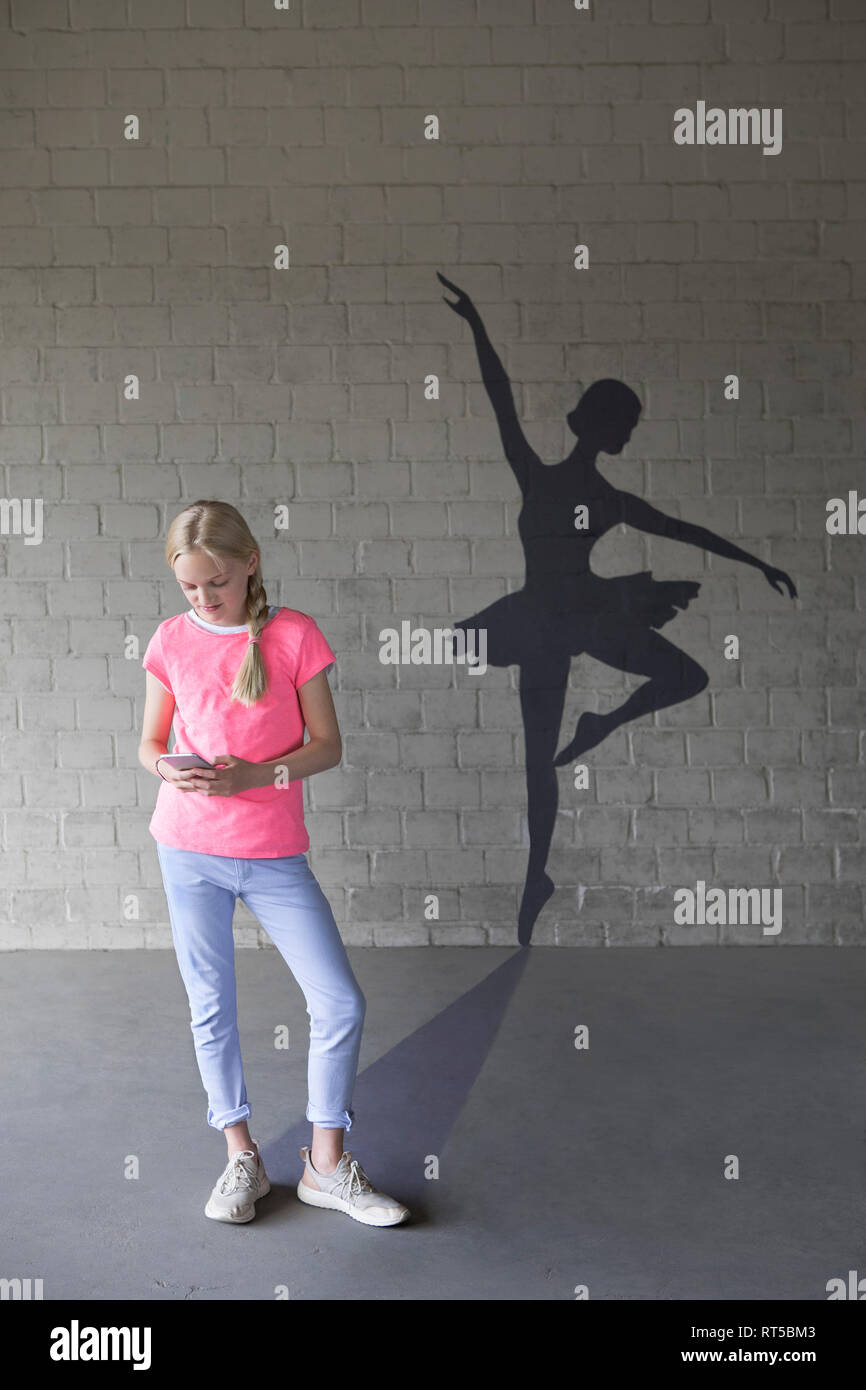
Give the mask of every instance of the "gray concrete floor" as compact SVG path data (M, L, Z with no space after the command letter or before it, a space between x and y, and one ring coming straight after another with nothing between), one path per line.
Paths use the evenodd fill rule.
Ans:
M398 1229L369 1229L339 1213L307 1209L294 1194L311 1128L305 1121L308 1019L300 990L276 950L237 950L241 1038L252 1121L273 1186L250 1224L234 1228L205 1219L202 1208L225 1162L224 1138L206 1125L206 1100L195 1063L185 994L172 952L14 952L5 954L0 980L4 1138L0 1153L3 1200L0 1276L44 1279L44 1299L270 1300L282 1284L294 1300L568 1300L585 1284L591 1300L826 1299L827 1279L866 1269L866 1085L866 953L854 948L766 947L661 949L348 949L368 1004L352 1131L345 1142L376 1185L410 1203L414 1219ZM272 1030L282 1022L290 1027L290 1051L275 1051ZM589 1025L589 1050L574 1049L578 1024ZM728 1154L740 1160L738 1180L723 1177ZM438 1180L423 1176L429 1154L439 1159ZM123 1177L130 1154L140 1163L138 1179Z

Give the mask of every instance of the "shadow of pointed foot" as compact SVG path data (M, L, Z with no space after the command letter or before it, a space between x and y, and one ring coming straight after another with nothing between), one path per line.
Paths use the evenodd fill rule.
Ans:
M555 884L545 872L538 877L528 880L525 886L518 916L518 940L520 945L528 945L535 922L543 907L555 891Z

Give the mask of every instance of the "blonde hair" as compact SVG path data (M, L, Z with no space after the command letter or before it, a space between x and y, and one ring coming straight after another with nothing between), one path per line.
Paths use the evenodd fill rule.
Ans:
M255 570L248 578L246 605L246 622L251 636L259 636L268 618L269 607L261 573L261 552L244 518L235 507L225 502L213 500L198 500L187 507L173 519L167 533L165 553L168 564L173 568L176 560L180 555L196 551L204 551L221 569L224 558L248 561L252 552L257 552L259 559ZM233 684L230 698L248 706L260 699L267 689L265 666L257 643L250 642Z

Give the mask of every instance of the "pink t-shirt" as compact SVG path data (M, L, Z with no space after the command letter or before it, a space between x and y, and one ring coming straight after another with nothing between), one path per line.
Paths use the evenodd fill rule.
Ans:
M145 650L142 663L176 699L173 721L176 753L194 752L211 762L225 752L253 762L273 761L303 745L305 726L297 692L307 680L335 662L335 655L313 618L301 611L282 607L265 623L258 646L266 669L268 691L250 707L230 699L232 684L247 651L247 633L208 631L189 611L161 622ZM227 797L182 791L163 780L148 828L156 840L170 847L238 858L275 858L306 852L310 842L304 819L302 778L284 785L255 788Z

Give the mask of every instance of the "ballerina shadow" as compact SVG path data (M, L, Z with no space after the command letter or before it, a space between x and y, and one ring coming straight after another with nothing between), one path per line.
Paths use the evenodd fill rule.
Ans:
M620 455L639 419L642 403L621 380L603 379L590 384L566 419L578 442L561 463L545 466L525 438L515 408L509 379L470 297L437 271L438 278L458 299L442 299L472 327L483 380L497 419L505 455L523 495L517 526L525 554L525 585L454 625L466 650L468 629L486 629L486 662L496 666L517 665L524 736L530 849L518 921L519 944L529 944L535 920L556 887L545 871L558 803L556 768L585 754L625 723L692 698L705 689L709 677L700 664L658 632L699 594L697 581L658 581L647 571L606 579L590 570L590 551L602 536L620 523L689 544L758 568L779 593L797 597L791 577L703 527L670 517L635 495L616 488L597 469L598 453ZM584 653L620 671L649 677L623 704L605 714L582 712L571 741L556 754L571 659Z

